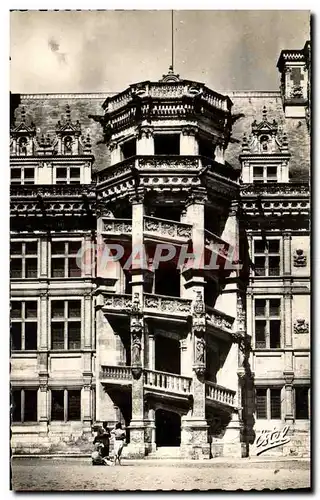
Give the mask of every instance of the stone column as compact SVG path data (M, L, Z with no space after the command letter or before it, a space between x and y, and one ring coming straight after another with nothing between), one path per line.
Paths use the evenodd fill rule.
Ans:
M284 385L285 395L285 421L289 424L294 422L293 403L293 386L294 372L292 371L286 371L288 372L284 372L285 386Z
M148 337L148 366L150 370L155 370L155 336L152 331L151 333L149 330Z
M81 399L82 412L83 428L83 432L86 433L91 434L92 416L92 405L91 382L91 377L89 377L84 383L82 390Z
M154 155L154 147L153 128L145 125L146 126L141 126L138 131L137 140L137 144L136 149L137 155Z
M119 145L115 142L111 142L109 143L110 159L110 164L113 165L118 163L121 162L121 151Z
M182 128L182 132L180 136L180 155L191 155L191 156L200 154L199 153L199 149L198 144L196 137L196 129L195 127L186 125Z
M144 363L144 340L143 297L144 275L147 265L143 243L143 219L144 215L143 192L138 190L131 193L132 213L132 304L130 316L131 350L132 380L132 419L129 427L130 431L130 442L125 453L132 457L143 457L145 454L145 434L144 411L143 373Z

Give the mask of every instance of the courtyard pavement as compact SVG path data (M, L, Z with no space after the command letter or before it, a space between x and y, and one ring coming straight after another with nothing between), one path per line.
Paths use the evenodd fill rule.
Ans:
M122 460L122 466L92 466L90 458L62 458L58 457L44 458L13 457L11 471L12 475L11 488L16 491L129 491L182 490L186 491L195 490L244 490L281 489L279 490L310 488L310 461L305 459L288 460L214 459L207 461L157 460Z

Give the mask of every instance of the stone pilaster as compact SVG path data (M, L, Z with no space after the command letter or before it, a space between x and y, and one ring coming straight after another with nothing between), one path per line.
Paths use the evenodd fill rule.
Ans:
M194 127L186 125L182 128L182 132L180 135L180 154L183 155L197 155L199 154L199 150L198 143L196 137L197 130L196 127Z
M48 292L43 290L40 294L40 321L39 344L39 350L47 350L49 347L48 342L49 344L48 331L49 333L49 328L48 305Z
M84 315L83 313L84 318L83 327L83 344L82 344L84 349L92 349L92 304L93 298L90 292L84 294L83 303Z
M284 293L283 298L283 313L282 318L284 325L283 324L284 332L284 347L292 347L292 295L291 290L286 289Z
M285 405L285 421L289 424L294 422L293 403L293 383L294 375L293 371L285 371L284 374L285 384L284 388L285 394L284 393Z
M136 147L137 155L154 155L154 145L153 128L149 126L145 125L146 126L141 126L138 131L137 138L137 145Z
M39 253L40 259L40 270L39 275L40 279L47 278L48 274L48 241L47 237L41 237L40 240L39 244L40 248L40 255Z
M290 275L292 274L291 265L291 240L292 238L290 233L284 233L283 236L283 274L286 275Z
M81 400L82 409L83 429L84 433L91 433L92 417L92 401L91 384L91 380L89 379L87 380L86 380L82 389Z

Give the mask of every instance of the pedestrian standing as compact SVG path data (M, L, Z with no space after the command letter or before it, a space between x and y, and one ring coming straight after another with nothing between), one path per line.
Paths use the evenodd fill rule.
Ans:
M120 459L122 451L123 448L125 443L126 433L124 429L122 429L122 426L120 422L118 422L115 427L111 432L111 433L114 437L114 465L116 465L117 459L120 466L121 465L121 461Z

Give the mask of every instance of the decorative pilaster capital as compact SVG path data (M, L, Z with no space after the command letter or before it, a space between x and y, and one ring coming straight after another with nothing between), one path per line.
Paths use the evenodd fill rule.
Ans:
M137 204L142 204L144 201L144 197L145 193L143 188L137 188L139 189L131 190L129 192L129 201L132 205Z
M197 128L194 126L190 125L186 125L182 127L182 135L185 136L195 136L197 132Z
M294 372L292 371L284 371L283 374L285 382L285 386L292 386L292 385L294 378Z
M239 200L232 200L231 204L230 205L229 212L229 216L237 216L239 212L240 203Z
M40 295L40 299L45 301L46 299L47 301L48 295L48 290L41 290L39 294Z
M204 188L199 187L191 190L190 190L185 206L187 207L194 204L202 204L204 205L208 199L207 192L208 191Z
M111 141L108 143L108 147L110 151L111 152L115 150L117 148L118 144L116 141Z
M140 139L144 138L148 139L153 137L154 132L153 127L149 126L142 126L137 129L137 138Z
M292 236L290 232L284 232L283 235L284 240L291 240Z

